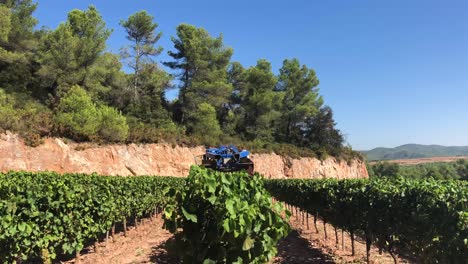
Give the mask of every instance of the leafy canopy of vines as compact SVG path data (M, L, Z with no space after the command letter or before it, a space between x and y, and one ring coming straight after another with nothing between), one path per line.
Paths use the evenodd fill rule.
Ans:
M263 178L257 174L252 177L245 172L227 173L218 172L193 166L184 186L179 189L168 190L167 197L174 199L165 206L165 227L175 235L175 251L183 255L183 263L268 263L277 253L276 247L278 240L286 236L290 230L287 220L289 213L285 211L280 203L273 203L271 197L264 187Z

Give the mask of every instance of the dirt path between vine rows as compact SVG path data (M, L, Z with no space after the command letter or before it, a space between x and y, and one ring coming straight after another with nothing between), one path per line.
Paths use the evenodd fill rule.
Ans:
M142 224L139 225L137 230L132 226L127 233L127 237L123 236L123 233L116 234L114 243L110 237L108 244L104 242L99 243L97 253L92 245L81 252L80 264L129 264L152 263L179 263L177 259L169 255L165 247L168 240L172 238L172 234L162 228L163 220L159 216L150 221L150 219L144 219ZM323 224L319 221L319 232L317 235L310 218L310 229L307 229L306 223L303 225L301 220L292 215L291 219L291 225L294 229L289 235L278 244L278 253L273 262L274 263L288 264L317 263L365 263L365 244L356 241L356 256L351 256L349 237L345 236L345 250L336 247L334 235L334 232L331 226L327 226L329 235L328 239L324 239L323 228ZM373 249L372 256L372 263L394 263L388 254L379 255L377 249ZM63 263L74 263L76 260L70 260Z
M337 230L338 236L338 245L336 237L335 230L332 225L326 223L327 238L325 238L324 224L319 218L317 221L317 226L318 234L315 228L313 221L313 217L309 214L309 225L307 225L307 214L302 215L299 211L298 216L294 209L293 214L290 219L290 226L299 233L301 237L307 241L312 248L319 248L322 252L322 253L332 257L334 263L366 263L366 247L365 242L358 238L355 238L355 255L352 257L351 246L351 240L350 235L346 232L341 233L341 230ZM384 251L380 255L378 248L372 245L370 253L370 263L379 264L393 264L394 261L390 254ZM399 263L410 263L408 260L398 257ZM321 263L319 262L300 262L303 263Z

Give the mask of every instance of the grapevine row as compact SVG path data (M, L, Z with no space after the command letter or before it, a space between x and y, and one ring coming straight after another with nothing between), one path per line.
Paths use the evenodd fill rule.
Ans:
M182 259L184 263L201 263L205 264L224 263L258 263L270 263L277 252L277 244L279 240L287 236L290 230L288 223L288 216L280 203L273 204L271 197L264 186L263 178L258 174L252 176L245 172L239 172L225 173L208 169L192 166L189 174L183 187L176 190L171 190L168 196L170 200L166 205L164 214L165 228L174 234L174 246L170 246Z
M10 263L16 261L32 260L42 258L44 262L56 258L57 254L72 254L80 251L89 242L95 240L115 227L115 223L123 223L125 231L127 219L132 218L137 219L151 214L164 203L163 190L167 187L176 187L180 185L182 179L170 177L122 177L76 174L69 174L61 175L50 172L39 173L17 172L12 172L0 175L0 262Z
M287 180L266 180L266 186L272 195L279 200L300 208L324 221L350 233L352 238L357 235L366 241L369 256L370 245L375 243L379 248L388 250L397 263L396 253L403 254L419 263L462 263L468 259L468 183L461 181L413 180L400 179L392 181L388 180L336 180L332 179L312 180L289 179Z

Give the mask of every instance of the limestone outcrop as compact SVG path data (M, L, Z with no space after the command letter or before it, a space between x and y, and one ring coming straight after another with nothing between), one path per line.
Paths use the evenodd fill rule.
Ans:
M195 147L173 146L166 144L117 144L100 146L95 144L83 143L66 143L62 140L57 138L46 138L43 144L37 147L26 146L21 138L16 134L7 132L0 135L0 171L4 172L9 170L42 171L89 173L95 172L104 175L116 175L127 176L138 175L187 176L191 165L195 164L195 157L204 153L204 147ZM294 159L273 154L252 154L251 158L255 164L255 171L264 175L268 178L322 178L326 177L342 179L347 178L367 178L368 174L365 165L362 161L356 160L349 162L341 161L331 158L322 161L314 158L306 158Z

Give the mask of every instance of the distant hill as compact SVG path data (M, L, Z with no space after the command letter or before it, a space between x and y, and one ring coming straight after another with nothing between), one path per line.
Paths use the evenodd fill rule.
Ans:
M434 157L457 156L468 156L468 146L451 146L429 145L410 144L406 144L393 148L377 148L367 151L360 151L366 155L369 161L376 160L383 160L406 159L425 158Z

